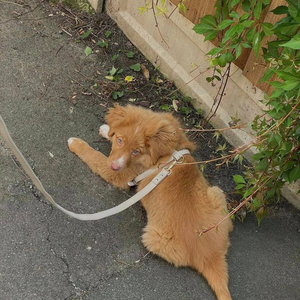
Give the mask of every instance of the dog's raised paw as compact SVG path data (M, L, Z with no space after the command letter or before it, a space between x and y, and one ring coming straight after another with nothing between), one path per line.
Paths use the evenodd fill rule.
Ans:
M70 137L72 138L69 138L67 142L68 142L68 146L70 147L74 140L78 138Z
M75 152L76 148L76 144L79 144L76 142L80 142L81 140L82 139L72 137L67 140L69 149L71 150L69 151Z
M99 134L100 136L105 138L108 139L109 139L108 133L110 129L109 125L105 124L104 124L100 126L99 130Z

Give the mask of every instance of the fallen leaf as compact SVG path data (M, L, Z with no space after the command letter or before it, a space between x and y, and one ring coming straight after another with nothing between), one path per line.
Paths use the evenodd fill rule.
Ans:
M173 107L176 112L178 112L178 109L177 100L173 100L172 103Z
M137 64L131 65L130 68L131 69L135 71L135 72L139 72L141 70L141 66L138 62Z
M144 66L146 65L141 64L141 68L144 76L146 79L147 80L151 79L150 78L150 74L149 70Z
M85 55L88 56L92 53L92 48L91 48L88 46L87 46L84 51Z
M124 82L130 82L134 80L134 77L132 76L126 76L124 80L126 81Z

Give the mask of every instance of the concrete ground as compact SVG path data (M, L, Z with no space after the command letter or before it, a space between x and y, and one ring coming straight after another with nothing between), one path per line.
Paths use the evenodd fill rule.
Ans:
M145 250L140 241L141 231L144 223L141 209L139 204L116 216L96 222L83 222L71 219L52 207L38 194L11 155L5 144L0 141L0 300L52 300L57 299L112 300L116 299L173 300L216 299L204 279L192 270L185 268L177 269ZM77 212L96 212L113 206L128 198L128 194L114 188L96 176L76 157L68 151L66 140L71 136L81 137L108 154L110 144L101 142L97 135L97 128L102 122L106 109L84 98L75 105L70 100L73 82L79 75L75 70L79 69L86 74L100 64L96 56L85 57L82 45L76 43L65 34L61 34L56 20L34 1L27 1L28 6L21 6L8 1L0 1L0 112L7 124L13 138L49 192L62 206ZM231 246L228 257L230 282L229 286L234 300L300 300L300 212L286 204L275 210L257 227L255 218L250 216L244 223L235 222L235 228L231 236ZM228 183L223 177L219 185L225 190ZM21 17L16 18L20 12L25 14ZM99 118L95 113L99 109ZM200 159L201 153L195 155Z

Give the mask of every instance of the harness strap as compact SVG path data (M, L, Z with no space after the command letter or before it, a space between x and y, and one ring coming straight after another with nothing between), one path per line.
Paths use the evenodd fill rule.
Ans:
M52 197L44 188L41 182L38 178L34 173L30 166L20 151L15 144L10 135L4 121L0 114L0 133L4 140L7 144L20 163L24 170L30 178L36 187L46 198L51 204L69 216L79 220L85 221L96 220L102 219L113 215L118 213L126 209L134 204L140 200L149 193L168 176L171 174L171 167L165 168L162 169L159 174L155 176L149 184L136 194L132 197L125 201L119 205L114 207L97 213L91 214L78 214L67 210L59 205L54 201Z
M136 177L131 181L128 182L128 185L132 187L132 186L136 186L138 183L139 182L150 175L157 171L157 168L152 168L142 173ZM166 162L160 164L167 164L172 161L175 160L175 161L179 161L183 156L184 155L190 154L190 151L187 149L183 149L178 151L176 150L174 150L170 159Z

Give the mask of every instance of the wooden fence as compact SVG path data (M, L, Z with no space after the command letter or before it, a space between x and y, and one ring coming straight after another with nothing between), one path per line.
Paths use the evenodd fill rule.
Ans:
M260 78L263 76L266 66L264 61L261 56L262 52L257 58L251 49L243 49L243 52L235 63L237 66L243 70L243 75L249 79L253 84L268 93L269 93L271 88L269 85L259 83ZM214 15L215 11L215 6L214 8L215 1L211 0L186 0L184 4L186 8L186 13L179 12L184 15L190 21L195 24L199 23L199 19L204 16L208 14ZM261 16L260 22L268 22L274 24L283 16L278 15L274 15L271 11L278 6L287 4L284 0L272 0L269 6L265 8ZM269 41L275 38L271 37L264 37L261 44L263 47ZM173 4L177 5L182 1L178 0L170 0ZM241 9L237 7L237 12Z

